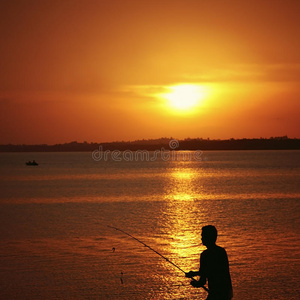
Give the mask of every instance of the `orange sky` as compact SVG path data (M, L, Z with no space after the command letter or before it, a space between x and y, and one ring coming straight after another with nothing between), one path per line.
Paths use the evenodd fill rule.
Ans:
M300 138L300 123L299 119L300 103L300 33L300 0L253 0L249 1L193 0L106 0L92 1L62 0L27 0L0 1L0 68L0 143L50 144L77 141L99 142L167 137L184 138L188 137L217 138L266 137L287 135ZM194 86L204 91L196 106L184 111L174 107L165 96L173 89L183 85Z

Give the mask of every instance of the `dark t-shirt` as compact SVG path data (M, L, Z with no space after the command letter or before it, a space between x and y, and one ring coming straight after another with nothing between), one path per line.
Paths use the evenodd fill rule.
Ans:
M232 298L232 288L231 279L229 271L229 266L227 254L224 248L223 248L216 245L202 252L200 259L200 267L199 272L201 277L200 281L204 281L208 280L208 286L210 291L208 299L228 300Z

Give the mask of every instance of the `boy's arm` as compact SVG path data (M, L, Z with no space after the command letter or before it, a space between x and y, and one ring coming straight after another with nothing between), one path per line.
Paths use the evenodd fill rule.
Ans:
M196 276L200 276L200 272L198 271L190 271L187 273L185 273L185 275L187 278L191 278Z

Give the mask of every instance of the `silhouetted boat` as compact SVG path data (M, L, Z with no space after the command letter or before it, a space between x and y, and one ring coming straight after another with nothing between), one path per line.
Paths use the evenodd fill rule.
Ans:
M26 162L26 165L29 166L36 166L39 164L34 160L32 161L30 161Z

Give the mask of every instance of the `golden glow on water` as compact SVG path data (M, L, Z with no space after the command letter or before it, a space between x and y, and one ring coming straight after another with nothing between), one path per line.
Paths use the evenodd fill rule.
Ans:
M199 253L205 249L201 243L201 228L195 220L203 222L207 219L202 210L198 211L192 203L199 196L198 178L202 176L194 169L186 167L185 163L174 162L179 165L169 173L167 179L167 189L165 198L166 202L165 213L166 219L163 221L169 225L165 233L169 242L165 247L164 251L171 254L172 261L179 265L186 272L199 267ZM165 267L170 268L166 262Z
M84 298L139 299L205 299L208 294L201 289L193 289L182 272L150 250L124 234L113 231L106 225L112 225L122 229L143 241L176 264L184 271L199 269L199 255L205 248L201 243L201 227L208 224L215 224L219 232L217 243L226 249L229 259L234 290L234 299L249 299L249 288L253 299L296 299L297 288L299 269L299 240L298 236L299 220L299 171L298 160L299 152L263 152L226 152L207 153L209 160L200 162L182 161L159 162L152 165L146 160L135 167L127 162L116 169L113 163L110 168L102 168L101 162L92 167L67 164L64 168L49 164L33 169L25 167L21 158L22 168L15 164L15 155L0 178L1 191L0 200L1 241L0 260L3 271L0 277L4 287L0 293L0 299L76 299L81 294ZM76 154L79 163L87 154ZM65 154L55 154L55 158L66 158ZM50 160L52 154L45 154L45 161Z
M206 219L205 215L200 211L196 210L191 201L175 201L171 199L166 202L164 209L164 216L163 224L168 225L163 227L164 229L164 240L169 242L164 242L159 251L165 254L168 258L185 272L192 270L197 270L199 267L199 255L204 249L201 244L200 237L199 226L195 223L195 219L204 220ZM178 291L178 295L173 295L174 299L178 299L182 298L187 299L196 299L195 295L197 294L200 299L205 298L207 294L202 290L195 291L189 287L190 280L186 278L183 272L173 267L166 261L162 260L161 265L165 272L170 272L169 281L169 285L178 285L181 287ZM184 291L185 297L182 296Z
M192 170L178 169L180 170L177 170L171 174L173 177L179 180L184 179L191 179L195 174L196 173Z
M165 197L167 199L179 200L186 201L195 199L197 196L197 189L194 185L194 183L199 175L195 170L189 168L185 168L181 167L183 168L175 168L173 172L170 173L168 180L168 188L167 193Z

